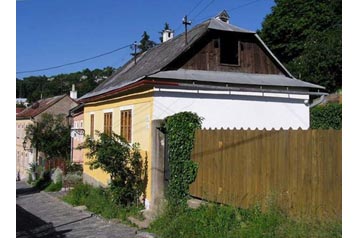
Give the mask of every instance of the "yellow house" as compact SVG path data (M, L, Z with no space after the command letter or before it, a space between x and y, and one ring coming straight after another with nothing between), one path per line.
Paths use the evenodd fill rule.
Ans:
M256 33L228 24L228 13L224 12L217 16L193 27L189 32L174 37L170 31L165 31L163 36L164 42L136 56L124 65L92 91L79 99L84 105L84 128L87 135L93 135L95 130L119 133L131 142L138 142L142 151L148 157L148 178L146 202L146 208L152 208L163 195L165 170L164 165L163 138L157 129L161 120L178 112L191 111L204 118L203 127L210 128L290 128L309 128L309 106L315 100L321 100L326 93L322 93L323 87L295 79L273 54ZM90 170L88 165L84 165L84 181L98 185L106 186L109 181L109 175L100 170Z

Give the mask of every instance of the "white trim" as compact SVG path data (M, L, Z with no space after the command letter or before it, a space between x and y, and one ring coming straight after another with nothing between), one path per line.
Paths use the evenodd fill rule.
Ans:
M96 113L94 112L89 112L89 115L94 115Z
M103 109L103 111L102 109L103 113L113 113L113 109Z
M134 106L135 105L129 105L127 106L123 106L119 107L120 112L121 111L126 110L132 110L133 112Z

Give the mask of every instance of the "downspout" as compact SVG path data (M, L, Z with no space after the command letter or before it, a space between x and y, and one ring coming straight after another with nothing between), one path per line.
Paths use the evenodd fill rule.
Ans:
M307 102L306 106L309 106L307 107L312 108L320 104L325 101L326 95L321 95L320 98L313 100L312 103Z
M40 165L38 159L38 146L36 143L35 148L35 161L37 165ZM38 123L34 120L34 117L30 117L30 122L31 120L34 124Z

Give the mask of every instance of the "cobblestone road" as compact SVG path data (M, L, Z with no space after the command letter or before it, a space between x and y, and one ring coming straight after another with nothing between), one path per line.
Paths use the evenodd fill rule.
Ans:
M86 211L78 210L56 198L43 192L38 192L29 187L25 182L17 182L16 199L16 237L21 238L30 237L53 238L61 237L76 238L84 237L89 238L131 238L135 237L136 229L122 224L112 223L93 215Z

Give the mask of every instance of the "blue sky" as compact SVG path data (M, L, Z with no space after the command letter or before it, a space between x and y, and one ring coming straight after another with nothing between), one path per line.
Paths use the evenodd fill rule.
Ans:
M254 31L261 28L261 24L265 16L271 12L271 8L274 4L274 0L215 0L176 1L162 0L153 0L149 1L139 0L124 1L114 0L17 0L16 5L16 72L40 69L65 64L95 56L113 50L140 40L143 31L147 31L153 41L159 42L159 31L163 29L164 23L168 22L172 29L176 30L175 35L180 34L184 29L181 20L185 14L189 14L188 19L192 21L192 27L215 15L223 9L229 10L230 23ZM109 66L117 68L126 62L130 57L131 50L127 48L118 52L89 61L61 68L45 71L21 74L17 74L18 79L32 75L43 75L50 76L62 73L75 72L87 68L91 69Z

